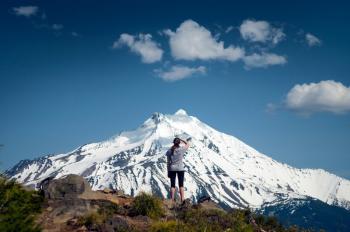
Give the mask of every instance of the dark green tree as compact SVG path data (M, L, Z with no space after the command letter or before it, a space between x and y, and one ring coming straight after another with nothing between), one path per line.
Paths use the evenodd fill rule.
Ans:
M0 175L0 231L13 232L32 232L41 231L38 226L35 222L35 218L41 211L43 201L43 197L36 191L29 191L24 189L21 185L17 183L13 180L10 180L3 175Z

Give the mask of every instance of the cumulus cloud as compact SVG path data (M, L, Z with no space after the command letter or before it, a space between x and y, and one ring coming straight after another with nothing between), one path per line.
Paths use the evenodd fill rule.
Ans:
M244 49L231 45L225 48L223 42L216 39L209 30L192 20L186 20L174 32L169 29L165 30L164 33L169 36L169 42L172 56L178 60L197 60L195 59L204 60L218 59L222 60L235 61L242 58L244 55Z
M41 10L41 12L39 12L39 7L35 6L20 6L18 7L13 7L12 10L15 15L19 16L23 16L29 18L37 15L39 16L35 18L38 19L42 19L39 21L40 20L35 20L32 22L34 27L38 29L46 29L53 30L57 36L61 33L58 31L60 31L65 27L61 24L51 24L47 22L47 16L45 12ZM41 13L40 14L40 15L37 14Z
M13 7L12 9L15 15L20 16L30 17L36 15L38 12L39 8L36 6L21 6L17 7Z
M154 70L157 75L164 80L172 82L172 81L176 81L187 78L195 74L202 74L202 75L206 74L206 68L203 66L195 67L195 68L184 66L180 66L174 65L176 66L172 66L168 71L164 71L160 69L158 69Z
M298 84L293 87L288 93L285 102L287 108L304 114L310 114L316 112L329 112L337 114L349 112L350 110L350 87L345 87L342 83L331 80L323 81L318 83L302 84Z
M251 55L245 56L243 59L245 66L246 69L257 68L265 68L269 66L276 65L282 65L288 62L285 56L281 56L273 53L262 53L260 54L254 53Z
M284 34L282 29L278 28L272 27L269 22L265 21L245 20L240 26L240 33L243 39L252 42L260 42L264 43L271 42L272 44L276 44L278 43L285 38L285 34Z
M116 48L118 48L125 45L129 47L131 51L141 56L142 62L147 63L153 63L161 60L162 59L163 51L159 46L157 43L152 40L152 36L149 34L139 34L138 36L134 36L126 33L122 33L124 34L121 34L118 40L114 42L113 46L111 47Z
M322 43L322 41L314 35L309 33L308 32L305 36L306 41L309 46L311 47L316 46L320 46Z

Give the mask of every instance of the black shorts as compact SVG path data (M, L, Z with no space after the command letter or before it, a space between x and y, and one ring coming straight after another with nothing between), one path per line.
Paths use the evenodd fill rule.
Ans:
M184 171L168 171L168 176L170 179L171 183L171 187L174 188L175 188L175 183L176 175L177 173L178 179L179 187L183 187L184 181Z

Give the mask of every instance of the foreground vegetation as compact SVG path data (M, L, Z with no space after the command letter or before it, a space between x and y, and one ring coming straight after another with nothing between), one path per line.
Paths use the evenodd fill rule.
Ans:
M38 192L25 190L21 185L12 180L8 180L4 175L0 175L0 231L12 232L21 232L19 231L33 232L40 231L39 226L35 222L36 216L40 213L42 208L43 198Z
M130 209L127 214L131 217L135 217L139 215L146 216L151 219L147 231L156 232L179 232L177 231L188 232L202 231L209 232L221 231L230 232L248 232L263 231L286 232L307 232L312 230L301 229L296 226L285 228L276 218L257 215L248 210L238 210L236 209L229 212L219 209L207 209L199 205L183 208L180 207L171 211L172 215L167 214L162 201L157 197L146 193L142 193L135 197ZM100 210L99 213L88 214L80 218L81 221L86 221L84 225L91 229L94 228L108 221L108 217L112 217L112 214L107 214ZM139 231L140 228L132 226L127 226L114 231Z
M83 215L72 218L66 222L63 222L62 231L126 231L130 232L135 231L170 232L181 231L185 232L196 231L215 232L213 231L240 232L268 231L285 232L310 231L301 229L294 227L286 228L281 225L276 218L256 215L248 210L239 210L225 211L219 208L212 207L206 208L205 204L193 205L190 204L184 207L176 207L170 210L166 205L164 201L157 197L146 193L140 193L137 197L131 198L129 205L116 204L109 201L91 200L98 205L98 209L83 211ZM41 214L41 219L51 215L47 209L45 213L40 214L50 203L44 205L44 196L36 191L27 190L19 184L2 176L0 178L0 231L8 231L6 232L19 231L32 232L41 231L41 229L36 223L36 217ZM60 199L56 206L62 205L65 199ZM80 200L84 206L89 201ZM79 200L73 200L73 202L79 202ZM50 199L51 203L56 200ZM52 204L51 209L56 204ZM76 207L71 209L75 211Z

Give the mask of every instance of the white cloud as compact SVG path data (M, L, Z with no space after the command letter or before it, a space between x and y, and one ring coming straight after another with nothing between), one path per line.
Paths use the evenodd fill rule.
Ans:
M233 26L231 26L227 27L227 29L225 31L226 34L232 31L234 28Z
M322 41L314 35L313 35L309 33L308 32L305 36L306 41L309 46L311 47L316 46L320 46L322 43Z
M32 16L36 15L39 9L37 6L21 6L17 7L14 7L12 8L14 13L19 16L31 17Z
M176 66L172 66L168 71L164 71L160 69L153 70L157 73L157 75L166 81L177 81L182 79L187 78L195 74L202 74L202 75L206 74L206 68L203 66L201 66L194 68L184 66L180 66L174 65Z
M316 112L330 112L338 114L348 112L350 111L350 87L345 87L342 83L331 80L323 81L318 83L302 84L298 84L293 87L288 93L285 102L287 108L304 114L310 114Z
M129 47L131 51L141 56L142 62L147 63L153 63L161 60L162 59L163 51L159 46L157 43L152 40L152 36L149 34L139 34L138 36L134 36L126 33L120 35L120 38L116 41L114 43L112 47L114 48L118 48L121 46L125 45Z
M265 68L272 65L282 65L288 62L285 56L281 56L273 53L264 53L260 54L254 53L251 55L245 56L243 59L243 60L245 64L245 68L249 69L254 68Z
M63 29L64 26L61 24L53 24L52 27L52 29L56 30L60 30Z
M271 42L272 44L276 44L278 43L285 38L285 34L283 33L282 29L273 27L266 21L245 20L240 26L240 33L243 39L247 40L251 42L260 42L264 43Z
M242 58L244 55L244 49L231 45L225 48L224 46L224 42L218 41L213 36L211 32L204 27L192 20L186 20L174 32L169 29L163 32L170 37L169 41L172 55L175 59L192 60L198 59L203 60L218 59L231 61L235 61Z

